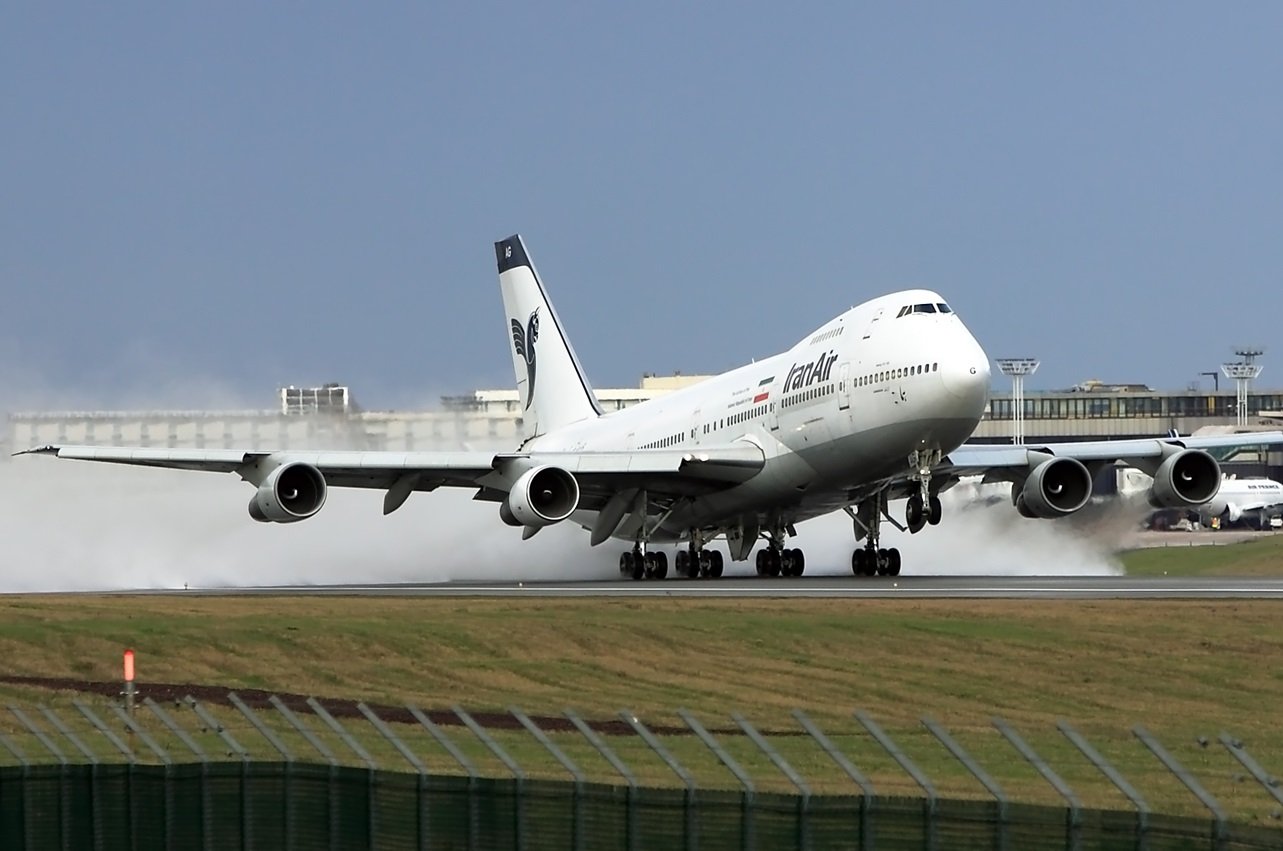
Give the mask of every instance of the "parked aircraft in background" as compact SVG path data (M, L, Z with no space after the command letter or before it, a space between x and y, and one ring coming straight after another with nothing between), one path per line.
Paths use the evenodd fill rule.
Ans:
M669 565L665 545L677 545L673 564L679 576L722 576L723 554L707 545L722 538L733 561L754 558L759 575L802 575L804 551L787 545L802 520L841 510L851 517L857 544L850 563L856 575L899 574L901 553L881 545L882 520L915 534L942 521L940 494L966 476L1010 482L1013 505L1027 518L1056 518L1074 513L1089 502L1095 472L1120 460L1154 476L1149 498L1157 505L1195 509L1215 498L1221 471L1208 449L1283 444L1283 433L1009 446L964 445L986 408L990 374L987 355L943 297L924 288L883 295L837 315L785 351L631 408L604 414L521 239L516 235L495 244L508 343L524 413L524 441L511 452L448 452L200 450L52 445L28 451L66 458L237 474L256 488L248 509L255 521L289 523L311 518L324 506L328 486L383 489L385 514L399 509L413 492L448 487L473 488L476 499L494 502L500 519L530 537L545 526L568 521L584 526L594 547L614 537L630 543L619 559L621 573L637 579L666 577ZM891 515L889 503L905 499L903 525Z
M1210 501L1199 507L1198 511L1202 524L1211 526L1213 519L1219 519L1222 524L1244 522L1258 529L1267 528L1270 524L1270 517L1283 513L1283 484L1267 478L1238 478L1226 477L1222 481L1217 493Z

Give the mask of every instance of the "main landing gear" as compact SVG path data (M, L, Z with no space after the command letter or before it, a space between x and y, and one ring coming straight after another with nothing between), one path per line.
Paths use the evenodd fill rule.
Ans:
M720 551L704 549L703 535L696 531L692 533L689 548L677 551L673 560L677 576L689 578L721 578L724 570L724 556ZM647 552L643 543L638 542L631 551L625 551L620 558L619 567L621 576L636 580L651 579L662 580L668 576L668 557L663 551Z
M756 553L756 571L759 576L779 576L794 577L803 575L805 567L805 556L800 548L784 548L785 528L780 526L771 533L767 547Z
M635 580L648 579L664 579L668 572L668 559L665 552L645 552L640 542L630 551L626 551L620 556L619 567L621 576Z
M901 568L901 555L897 548L880 548L880 524L886 510L885 493L879 493L859 503L858 510L845 509L853 520L857 541L867 538L864 547L854 550L851 561L852 573L858 576L898 576Z

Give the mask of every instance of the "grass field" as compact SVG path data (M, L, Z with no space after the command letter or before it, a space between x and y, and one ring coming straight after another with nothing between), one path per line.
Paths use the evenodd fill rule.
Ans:
M1089 805L1123 807L1125 802L1053 727L1057 718L1068 718L1138 786L1156 809L1197 814L1202 809L1130 732L1141 721L1241 820L1267 819L1278 805L1254 784L1234 781L1242 771L1214 739L1222 729L1233 732L1266 767L1283 771L1283 737L1277 720L1283 701L1283 636L1277 603L1261 602L888 601L471 599L32 596L0 599L0 651L8 674L116 681L122 647L137 650L140 681L209 684L434 707L456 704L479 710L516 706L553 715L569 705L587 717L606 718L627 707L650 725L677 724L676 709L687 707L711 727L727 728L736 709L764 732L799 731L788 710L803 707L870 776L881 794L916 794L916 788L850 717L854 707L866 709L936 781L941 793L975 798L985 793L918 723L923 714L939 719L1013 796L1049 803L1059 800L989 724L993 714L1004 717L1067 778ZM771 739L822 790L848 790L820 751L803 736L778 736ZM704 747L689 736L665 739L704 784L735 785ZM611 742L648 783L675 782L662 764L631 735ZM766 788L791 788L743 736L721 736ZM610 768L575 734L556 738L595 777L610 778ZM500 737L527 766L555 766L528 735L502 732ZM7 701L66 706L72 695L9 685L0 688ZM451 732L488 771L503 772L469 734ZM221 707L218 716L244 741L258 738L243 720ZM441 749L407 727L403 733L425 752ZM444 771L450 761L437 752L434 765Z
M1283 576L1283 534L1264 534L1257 539L1242 543L1190 546L1194 541L1216 533L1196 533L1200 538L1191 537L1188 533L1173 532L1166 535L1170 540L1169 546L1133 550L1119 555L1128 575L1141 576Z

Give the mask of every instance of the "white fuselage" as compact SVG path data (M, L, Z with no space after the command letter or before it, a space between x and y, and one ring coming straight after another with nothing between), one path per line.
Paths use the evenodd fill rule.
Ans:
M583 452L665 448L697 450L702 445L726 446L744 440L760 448L767 461L761 473L739 486L678 504L656 531L655 540L677 539L689 528L731 524L747 515L791 523L838 509L881 488L882 480L905 472L913 452L947 454L968 439L983 414L989 391L989 361L976 340L938 294L925 290L909 290L882 296L843 313L786 351L624 410L571 424L531 440L526 448ZM591 526L591 512L575 519Z
M1238 521L1244 512L1264 510L1283 505L1283 484L1270 479L1260 478L1224 478L1215 497L1198 510L1204 519L1226 516L1231 522Z

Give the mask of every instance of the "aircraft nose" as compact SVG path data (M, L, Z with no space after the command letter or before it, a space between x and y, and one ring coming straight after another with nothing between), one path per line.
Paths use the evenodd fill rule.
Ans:
M958 399L981 410L987 400L990 384L990 371L988 361L978 346L973 344L959 352L947 362L941 364L942 379L947 390Z

